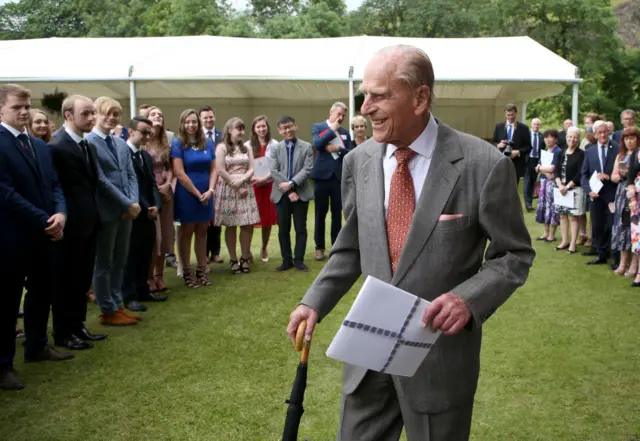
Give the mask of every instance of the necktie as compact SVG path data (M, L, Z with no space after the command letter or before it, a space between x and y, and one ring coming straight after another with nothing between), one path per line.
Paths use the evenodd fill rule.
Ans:
M213 137L213 133L212 131L208 131L207 133L207 137L211 140L214 145L215 148L215 141Z
M88 154L86 142L84 139L79 142L79 145L82 151L84 158L87 163L89 162L88 158Z
M23 133L17 136L20 141L24 149L29 153L31 157L35 159L35 154L30 147L30 143L29 140L28 135L27 135Z
M140 149L134 153L134 158L141 167L145 167L144 166L143 160Z
M294 145L293 142L286 142L286 144L288 151L288 180L291 180L293 176L293 149Z
M601 147L601 152L602 168L601 172L604 173L604 170L606 166L606 147L607 146L603 145Z
M111 136L107 136L105 139L107 146L113 155L117 158L117 155L114 147L113 140Z
M397 166L392 176L388 201L387 219L386 222L390 256L392 268L392 272L395 272L407 236L411 225L412 218L415 208L415 191L413 182L408 165L411 158L415 155L414 151L408 148L404 148L396 150L395 154L397 161Z
M511 124L509 124L507 130L507 140L510 141L511 141L512 137L512 128Z
M536 133L535 132L534 137L533 154L532 156L537 158L538 156L538 134Z

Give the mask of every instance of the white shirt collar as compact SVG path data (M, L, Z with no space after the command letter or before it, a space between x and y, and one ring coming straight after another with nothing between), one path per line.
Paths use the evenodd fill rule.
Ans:
M79 144L83 139L83 138L78 136L76 133L71 130L65 125L64 124L64 128L66 132L73 140L74 141Z
M420 155L429 158L432 156L436 146L438 134L438 125L432 113L431 112L428 124L420 135L409 147L411 149ZM385 157L390 158L397 149L397 147L389 143L387 146Z
M128 139L126 142L129 147L133 152L134 153L136 153L140 150L132 144Z
M3 127L4 127L17 138L19 134L27 134L26 129L25 129L21 132L16 129L13 127L3 122L0 123Z
M107 138L108 134L105 133L101 131L98 127L94 127L92 131L93 132L97 135L104 140Z

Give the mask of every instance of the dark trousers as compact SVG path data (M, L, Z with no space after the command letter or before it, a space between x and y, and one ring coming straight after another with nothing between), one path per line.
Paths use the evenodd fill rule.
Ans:
M65 234L64 238L60 243L60 258L57 263L56 286L52 301L53 323L54 334L62 338L78 331L86 321L87 307L87 293L92 283L94 271L98 226L87 236L70 234Z
M149 287L147 282L152 258L153 247L155 239L155 222L143 213L133 221L127 263L124 273L122 290L123 296L123 302L126 304L135 300L139 301L149 294Z
M15 328L24 287L27 291L24 302L25 354L33 353L41 349L47 344L47 326L51 302L51 287L55 284L53 263L55 258L56 246L47 239L43 238L18 250L4 250L0 259L0 278L2 285L0 299L0 369L12 368L16 350Z
M286 193L276 205L279 230L278 236L279 240L282 258L284 263L303 262L306 249L307 237L307 227L308 201L303 201L291 202ZM292 251L290 234L291 230L292 218L296 234L295 252L292 259Z
M207 234L206 249L208 257L212 258L220 255L221 247L221 236L222 226L217 226L209 225L208 227Z
M523 186L523 190L525 203L526 208L532 208L534 190L537 179L537 174L535 169L538 163L538 158L529 158L525 170Z
M600 198L598 198L590 202L590 209L592 228L592 244L597 253L599 258L604 260L608 259L610 252L611 236L612 220L613 216L608 208L607 203Z
M326 217L330 205L331 209L331 244L333 245L341 229L342 217L341 184L339 180L334 176L331 180L319 180L315 181L314 193L315 199L315 226L314 237L316 246L316 250L325 249L325 225Z

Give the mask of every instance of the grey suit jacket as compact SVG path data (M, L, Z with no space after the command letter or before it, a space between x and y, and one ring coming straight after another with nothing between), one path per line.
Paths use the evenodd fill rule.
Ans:
M314 193L309 180L313 166L313 153L311 145L307 142L298 139L294 148L293 173L293 179L297 185L296 191L299 197L303 201L308 201L314 199ZM270 149L270 169L274 184L272 187L271 199L274 203L278 203L284 194L278 188L278 184L290 181L287 177L289 169L287 149L283 140Z
M107 146L105 140L95 133L91 131L86 137L87 140L96 146L98 157L98 162L105 176L113 185L128 201L125 210L130 204L139 202L138 186L137 179L129 151L129 147L123 139L118 137L112 136L117 157L115 157ZM112 222L121 219L122 215L124 211L122 203L115 203L112 195L108 195L103 191L99 190L98 196L99 196L98 204L100 217L103 222Z
M400 396L419 412L436 413L471 403L474 397L479 373L481 338L481 326L526 280L535 255L525 224L515 182L515 169L511 160L503 155L489 143L439 123L437 143L429 170L396 272L392 276L384 213L384 183L382 163L386 147L371 139L345 156L342 181L342 195L345 223L331 251L328 262L301 301L317 310L321 321L361 276L372 276L430 301L444 293L451 292L464 299L472 315L471 323L455 336L442 335L413 377L394 377ZM366 369L345 364L342 392L349 394L355 390L366 373ZM462 218L444 221L438 220L441 214L464 214Z

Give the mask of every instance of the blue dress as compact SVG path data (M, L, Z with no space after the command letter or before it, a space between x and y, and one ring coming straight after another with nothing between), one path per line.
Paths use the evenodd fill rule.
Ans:
M211 162L216 159L213 143L208 139L205 150L195 150L189 147L185 148L179 138L173 140L171 147L171 158L179 158L183 160L184 168L187 175L200 193L205 193L209 188ZM213 197L210 198L208 205L202 205L199 200L181 185L179 181L176 184L174 199L174 216L175 220L181 223L195 223L208 222L214 220L214 204Z

